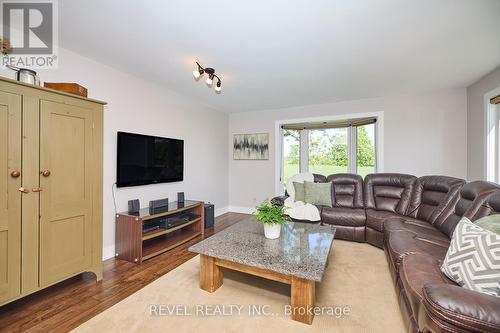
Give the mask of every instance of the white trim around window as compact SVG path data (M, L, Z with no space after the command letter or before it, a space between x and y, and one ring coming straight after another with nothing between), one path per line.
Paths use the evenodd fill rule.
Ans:
M291 124L312 122L337 121L347 119L352 119L372 117L376 117L377 121L375 127L376 168L377 172L384 172L384 111L379 112L363 113L349 114L330 116L316 117L295 119L277 120L275 123L275 195L283 195L283 188L280 180L283 172L282 167L283 143L282 130L281 126L285 124ZM305 153L304 149L308 147L301 147L301 153ZM300 131L305 133L300 135L308 135L306 131ZM350 135L351 139L356 136ZM356 160L352 158L348 160Z
M484 129L484 154L485 158L484 173L486 180L499 183L500 179L500 104L494 105L490 103L490 100L496 96L500 95L500 87L493 90L484 95L485 118Z

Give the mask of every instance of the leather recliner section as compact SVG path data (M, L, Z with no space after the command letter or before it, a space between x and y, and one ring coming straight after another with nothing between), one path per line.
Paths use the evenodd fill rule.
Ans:
M481 181L476 181L465 184L460 190L459 194L451 204L450 208L438 218L434 224L414 218L408 217L404 217L396 218L386 221L385 228L386 228L385 239L387 239L391 233L396 230L401 230L410 231L418 234L422 237L426 236L431 237L439 232L439 237L445 235L450 239L457 224L463 216L473 220L487 215L491 211L484 207L492 193L499 189L499 185L492 183Z
M479 181L466 184L461 188L458 196L450 203L451 208L447 207L444 208L446 218L440 218L433 224L418 219L405 217L389 220L385 222L384 247L388 256L393 271L397 272L403 256L409 253L423 253L439 259L443 259L449 246L450 239L458 221L464 216L470 219L477 215L478 210L483 206L488 198L494 191L498 190L498 185L486 182Z
M445 176L424 176L419 178L418 178L413 191L407 213L405 215L421 220L426 221L433 224L441 214L447 214L447 210L453 210L453 203L461 188L465 184L465 180L457 178Z
M384 174L370 174L365 177L364 186L364 197L367 219L366 241L369 243L380 248L383 248L383 240L384 222L388 219L398 217L405 214L409 205L414 185L417 179L415 176L403 174L386 173Z
M392 212L404 215L409 204L414 185L417 178L411 175L390 173L381 173L377 174L370 174L365 177L364 186L364 194L365 208L370 209Z
M361 242L365 241L366 216L364 208L363 195L363 180L361 176L352 174L336 174L326 177L326 182L332 182L332 207L322 207L321 214L322 223L336 225L336 238Z
M428 176L417 178L411 175L391 174L378 174L368 175L363 183L361 176L342 174L325 177L315 174L315 181L320 182L332 181L332 197L333 207L320 207L322 223L333 224L337 228L336 238L367 242L378 247L384 248L394 282L401 310L409 332L500 332L500 302L498 298L462 288L450 280L441 272L440 267L446 255L454 229L461 218L465 216L473 222L482 217L494 214L500 214L500 185L482 181L466 183L461 179L443 176ZM282 202L283 198L277 198L275 202Z
M456 226L462 217L466 217L471 220L475 220L486 215L478 214L479 210L485 203L488 197L494 192L500 188L498 184L482 181L474 181L466 184L460 189L460 195L457 197L455 202L450 205L451 209L445 210L436 220L433 225L442 232L451 238Z

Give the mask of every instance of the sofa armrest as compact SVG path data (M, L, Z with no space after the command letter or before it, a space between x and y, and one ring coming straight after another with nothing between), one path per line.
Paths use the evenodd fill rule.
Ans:
M500 298L488 295L463 288L457 285L433 284L424 285L423 292L423 307L421 307L419 317L419 325L422 330L428 329L433 332L448 331L447 329L440 330L434 328L439 327L452 328L452 331L483 332L500 332Z
M278 196L271 199L271 203L275 205L283 206L284 205L284 201L289 197L286 195L282 195L284 196Z

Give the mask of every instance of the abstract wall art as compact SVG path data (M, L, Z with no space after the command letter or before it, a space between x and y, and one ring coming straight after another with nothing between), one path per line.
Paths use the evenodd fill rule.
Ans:
M259 133L257 134L235 134L233 141L233 160L269 160L269 133Z

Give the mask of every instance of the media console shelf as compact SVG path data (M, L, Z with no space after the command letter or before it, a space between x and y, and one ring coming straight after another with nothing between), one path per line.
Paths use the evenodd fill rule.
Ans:
M138 214L132 215L126 212L116 214L116 257L121 259L140 264L144 261L176 247L194 238L204 234L204 203L199 201L186 201L182 202L171 202L164 210L152 212L147 208L141 209Z

